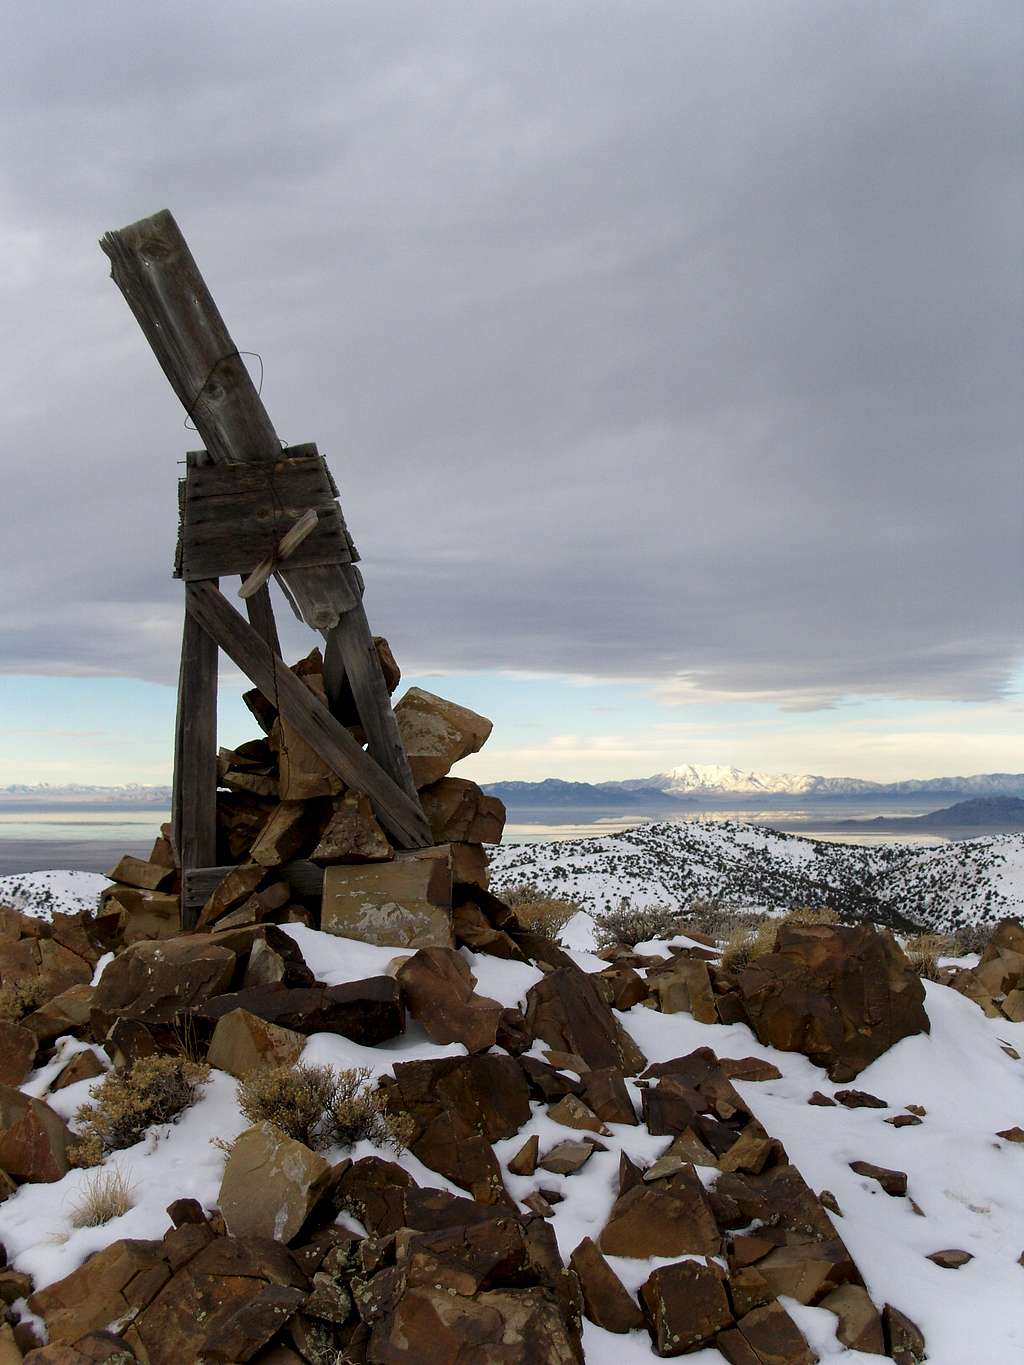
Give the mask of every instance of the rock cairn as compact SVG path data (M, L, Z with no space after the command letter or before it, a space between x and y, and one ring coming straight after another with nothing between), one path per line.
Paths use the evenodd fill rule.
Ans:
M622 944L603 950L597 970L583 970L556 942L528 930L487 888L485 844L501 838L504 809L449 768L486 741L491 724L467 709L412 688L395 709L436 845L411 854L392 847L360 793L345 790L258 695L247 699L265 735L221 756L220 830L226 875L210 890L193 931L179 930L180 889L166 835L146 860L123 858L97 913L40 920L0 907L0 962L19 988L0 1027L0 1199L27 1182L56 1182L67 1174L73 1134L50 1103L18 1090L32 1068L69 1053L49 1091L152 1057L189 1055L243 1081L297 1062L310 1035L332 1033L372 1049L389 1045L412 1018L436 1045L462 1044L464 1053L393 1062L376 1084L375 1102L402 1126L410 1151L446 1188L426 1186L383 1154L331 1161L268 1120L253 1123L232 1146L215 1206L177 1199L161 1239L112 1241L61 1281L36 1289L26 1274L0 1264L0 1359L66 1365L89 1361L177 1365L186 1360L300 1362L580 1364L583 1317L612 1333L644 1332L656 1355L673 1358L714 1345L732 1365L806 1365L815 1358L783 1300L833 1311L842 1344L911 1365L926 1354L920 1330L895 1304L873 1298L842 1237L842 1210L828 1191L816 1195L734 1084L779 1078L771 1062L719 1055L708 1047L652 1065L622 1023L635 1006L716 1024L745 1021L764 1044L805 1054L836 1082L848 1082L898 1039L927 1029L921 983L888 933L867 926L785 925L772 952L736 974L720 968L716 947L693 938L652 954ZM609 1215L562 1260L550 1220L590 1162L609 1150L613 1132L621 1151ZM318 981L286 925L299 924L396 950L387 972L335 986ZM540 969L517 1009L480 992L464 949ZM995 1000L1017 991L1020 925L1002 925L976 972ZM913 1181L870 1162L870 1149L850 1165L859 1177L913 1206ZM886 1100L851 1088L811 1096L810 1103L886 1110ZM612 1264L656 1257L661 1261L633 1294ZM626 1156L631 1132L665 1140L646 1164ZM323 688L317 653L294 667L309 688ZM910 1126L926 1117L918 1105L877 1121ZM524 1131L539 1114L559 1125L555 1139ZM12 1305L23 1300L47 1329L49 1345ZM100 954L114 956L92 986ZM956 1250L935 1263L956 1270Z

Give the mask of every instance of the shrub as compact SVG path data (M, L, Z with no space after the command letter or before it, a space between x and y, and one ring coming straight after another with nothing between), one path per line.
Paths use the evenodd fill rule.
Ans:
M704 900L698 899L691 902L685 910L679 931L686 934L688 925L718 942L726 941L736 930L750 930L769 917L758 911L738 909L716 900Z
M804 925L834 925L840 923L840 916L833 908L826 906L807 906L791 908L777 923Z
M71 1222L73 1227L78 1228L101 1226L126 1213L134 1206L134 1188L121 1170L113 1169L99 1170L84 1183L79 1201L72 1207Z
M0 988L0 1020L16 1023L40 1006L48 997L44 984L40 978L32 977L17 985L8 984Z
M653 906L634 909L627 897L620 900L618 907L595 917L595 936L599 949L621 943L633 947L638 943L650 940L671 938L680 932L682 916L680 910L665 906Z
M238 1100L242 1113L251 1123L270 1122L292 1138L317 1151L335 1146L350 1147L366 1139L397 1153L407 1146L413 1131L409 1116L387 1114L383 1092L370 1088L371 1071L366 1068L343 1070L328 1066L300 1064L294 1067L284 1065L256 1071L238 1084Z
M739 925L732 930L725 942L721 956L721 966L731 972L739 972L759 957L769 954L774 950L779 921L766 917L747 925Z
M515 907L516 918L524 930L557 942L562 931L581 907L573 901L562 899L540 899L533 902L520 904Z
M172 1122L195 1100L200 1086L209 1078L209 1066L193 1063L184 1057L156 1055L140 1058L130 1065L107 1073L92 1093L92 1101L79 1109L76 1114L80 1129L77 1140L69 1149L69 1157L75 1166L97 1165L107 1153L135 1145L152 1125Z
M992 923L977 923L956 927L954 942L948 955L952 956L961 956L973 953L982 953L987 946L996 926Z

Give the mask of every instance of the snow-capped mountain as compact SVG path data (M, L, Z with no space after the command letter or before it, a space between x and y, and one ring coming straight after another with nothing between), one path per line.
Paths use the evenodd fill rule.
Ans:
M881 797L922 793L937 793L959 795L1024 795L1024 774L1001 773L905 780L893 783L879 783L857 778L831 778L818 775L745 771L732 766L685 764L646 778L600 784L607 791L653 788L678 796L790 796L815 797L869 795Z
M0 804L19 804L52 805L68 803L151 805L166 806L171 800L171 788L167 786L146 786L134 783L111 787L87 784L39 784L13 784L0 787Z

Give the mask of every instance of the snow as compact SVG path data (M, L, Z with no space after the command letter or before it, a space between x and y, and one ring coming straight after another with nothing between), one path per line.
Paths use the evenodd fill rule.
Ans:
M813 1190L832 1190L843 1213L833 1218L879 1307L889 1300L918 1322L927 1337L930 1365L964 1365L968 1361L1019 1359L1024 1353L1024 1270L1016 1263L1024 1245L1024 1147L995 1138L997 1130L1024 1123L1024 1063L1006 1055L1004 1041L1024 1054L1024 1025L988 1019L970 1001L943 986L925 984L931 1033L904 1040L864 1071L853 1084L889 1101L888 1110L810 1107L806 1100L815 1089L830 1095L840 1088L804 1057L760 1045L746 1025L703 1025L687 1014L664 1015L640 1006L618 1017L653 1063L709 1046L721 1057L761 1057L780 1067L781 1080L735 1083L768 1132L779 1138ZM100 1228L72 1230L70 1216L91 1174L75 1170L54 1185L24 1185L0 1207L0 1237L15 1268L31 1272L40 1287L66 1275L90 1253L122 1237L156 1238L170 1225L165 1208L175 1198L194 1197L208 1209L215 1207L225 1157L211 1139L230 1140L244 1128L232 1078L214 1070L197 1103L178 1120L107 1160L131 1180L136 1203L129 1213ZM584 1236L597 1238L615 1198L620 1151L642 1164L655 1160L671 1140L617 1123L585 1166L573 1176L506 1177L509 1190L519 1200L541 1185L564 1194L550 1221L566 1259ZM373 1049L327 1033L310 1037L302 1060L389 1074L397 1061L465 1055L463 1045L436 1046L412 1020L405 1035ZM406 954L290 925L284 927L320 980L335 984L384 973ZM522 1004L528 988L542 977L537 967L463 951L481 991L507 1005ZM584 1341L589 1365L649 1365L655 1358L645 1331L617 1337L585 1322ZM850 1351L837 1342L833 1314L787 1301L786 1306L823 1360L865 1365L878 1358ZM494 1145L503 1168L532 1133L539 1137L542 1153L560 1141L581 1136L553 1122L544 1106L534 1102L530 1120L518 1134ZM908 1172L910 1194L924 1213L915 1216L909 1199L892 1198L848 1167L859 1158ZM606 965L593 955L592 920L579 914L566 930L566 949L585 971ZM52 1062L33 1073L23 1089L41 1097L69 1057L91 1045L63 1039ZM634 1293L660 1261L613 1257L610 1263ZM70 1120L96 1082L81 1082L47 1097L57 1111ZM961 1246L976 1258L959 1271L943 1271L925 1259L929 1251ZM423 1185L465 1193L404 1152L400 1163ZM897 1130L884 1122L910 1103L922 1104L928 1112L920 1125ZM719 1352L709 1349L684 1357L698 1365L722 1365ZM706 1183L718 1178L714 1168L699 1169ZM374 1150L364 1142L351 1154L357 1158ZM639 1087L628 1083L639 1111ZM665 951L667 944L653 943L644 950Z
M51 870L32 873L11 874L0 878L0 904L8 905L37 918L50 919L54 912L73 913L96 909L100 893L112 884L109 879L100 874L69 870Z
M503 844L492 851L490 869L494 893L525 883L536 885L544 895L571 899L593 914L612 909L625 897L636 908L658 905L684 908L695 900L716 900L745 909L768 910L827 903L857 916L868 906L881 921L896 912L924 928L944 932L1021 913L1024 908L1024 834L1006 834L923 848L918 844L850 845L805 838L734 821L693 821L645 824L611 835L527 844ZM585 927L573 922L567 942L575 946L574 934Z

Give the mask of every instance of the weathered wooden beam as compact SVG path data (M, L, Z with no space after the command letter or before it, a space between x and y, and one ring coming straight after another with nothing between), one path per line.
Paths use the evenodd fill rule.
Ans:
M126 299L168 379L200 434L214 463L256 463L280 460L282 445L244 363L173 216L165 210L124 228L106 233L99 244L111 262L112 277ZM290 595L307 624L316 629L329 631L355 602L337 564L293 569L281 576L286 578Z
M431 831L420 806L361 747L350 733L292 672L214 586L205 582L187 585L186 605L189 613L244 672L284 718L346 784L366 794L379 820L404 848L427 847L432 841Z
M217 707L218 646L193 616L186 614L183 629L176 718L174 775L172 793L172 836L177 859L181 868L204 866L216 861ZM186 919L183 911L183 928L191 927L195 919Z
M419 806L419 798L379 660L361 600L326 636L324 682L328 689L328 704L335 710L346 678L351 689L361 723L366 734L370 753L406 794Z
M281 655L281 648L268 585L266 585L245 600L247 613L250 624L268 646L273 654Z

